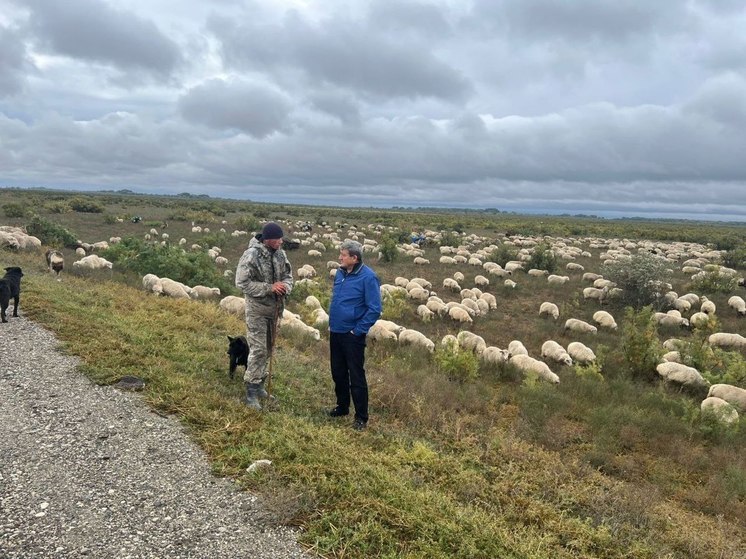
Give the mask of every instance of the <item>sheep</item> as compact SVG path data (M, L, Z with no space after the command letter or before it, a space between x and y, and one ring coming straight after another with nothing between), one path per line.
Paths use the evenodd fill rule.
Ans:
M473 302L476 304L476 305L478 312L479 315L485 315L490 311L490 307L488 302L480 298Z
M303 267L296 269L296 273L299 279L308 279L313 278L315 274L310 270L304 267ZM333 270L336 272L336 269Z
M572 365L572 358L562 346L553 340L548 340L542 344L541 353L542 358L548 358L568 366Z
M340 266L340 264L336 261L327 261L326 266L327 269L329 270L334 269L338 269Z
M532 268L527 271L527 274L533 277L537 277L548 276L549 272L546 270L544 270Z
M490 309L496 309L497 307L496 300L495 296L490 293L482 293L479 297L479 299L485 301L488 305Z
M198 299L213 299L218 297L221 295L220 290L218 287L212 288L200 285L197 285L192 288L192 292L190 294L191 298Z
M477 303L475 299L467 299L462 300L460 305L469 311L472 316L479 316L483 314L481 309Z
M585 268L580 264L574 262L570 262L566 264L566 270L571 271L577 271L579 272L584 271Z
M618 327L613 316L609 313L605 311L599 310L594 313L592 318L599 326L604 328L608 328L615 331Z
M596 360L596 355L591 349L580 342L571 342L567 348L567 352L574 361L581 364L590 363Z
M540 305L539 314L540 316L545 315L551 316L553 319L557 320L559 317L559 309L557 305L553 303L549 302L544 302Z
M669 361L658 364L656 368L657 373L666 380L689 387L706 387L710 384L705 380L697 369L673 361Z
M413 283L417 284L423 288L423 289L430 290L432 287L432 283L429 281L423 278L417 277L411 279L409 283Z
M599 301L599 303L603 303L608 296L609 288L607 287L601 288L601 289L593 287L587 287L582 290L584 299L594 299Z
M679 316L669 313L663 313L657 312L653 315L657 323L657 324L666 327L680 327L685 328L689 327L689 321L679 315Z
M564 327L565 331L569 330L580 333L585 333L596 334L598 329L594 326L586 322L579 319L571 318L566 320Z
M729 307L735 310L738 315L742 316L746 315L746 302L742 297L735 295L729 298L727 303Z
M458 271L453 274L453 279L457 281L457 282L461 282L465 280L464 274Z
M79 268L91 270L97 270L107 268L112 270L112 263L107 260L96 255L91 255L84 257L80 260L72 263L74 268Z
M311 315L313 318L313 326L317 328L321 328L326 326L329 322L329 316L323 308L319 307L312 310Z
M552 274L547 277L547 282L552 285L563 285L570 280L569 276L563 276Z
M484 287L489 286L490 282L489 279L484 276L480 275L476 275L474 279L474 282L476 286L480 286Z
M503 349L493 346L487 346L479 356L480 360L486 363L498 365L505 363L510 359L510 354L508 350Z
M685 346L686 342L682 340L675 338L669 338L663 342L662 347L668 351L672 351L679 350Z
M420 287L417 287L410 290L407 294L407 298L419 301L426 302L430 295L430 292Z
M106 241L99 241L92 244L92 250L95 251L108 250L109 248L109 243Z
M603 278L597 278L593 283L593 287L600 289L607 287L610 289L616 285L611 281Z
M367 337L372 340L378 341L387 340L398 341L397 333L388 329L381 325L376 323L368 330Z
M506 287L513 288L517 287L517 283L509 279L504 280L504 284Z
M691 303L686 299L680 297L673 302L673 307L677 310L681 312L688 312L691 308Z
M76 255L80 257L84 257L86 254L86 253L85 249L81 247L77 247L75 250Z
M710 387L708 394L708 397L717 397L724 400L736 408L741 413L746 413L746 389L727 384L715 384Z
M321 257L322 255L323 254L319 251L315 249L312 249L308 251L307 254L309 257Z
M470 315L466 310L461 307L454 306L448 310L448 314L450 318L459 322L466 323L472 323L473 321Z
M456 263L455 259L453 257L447 256L444 255L439 258L439 263L443 264L447 264L451 265Z
M729 348L730 347L741 349L746 347L746 338L739 334L731 333L712 333L708 339L708 343L712 346Z
M462 299L469 299L476 300L477 296L472 289L463 289L460 291L460 295Z
M48 249L45 255L48 267L51 274L55 274L58 281L60 280L60 274L64 267L64 256L62 252L52 249Z
M151 292L157 295L161 295L163 292L162 284L161 283L160 278L153 274L146 274L142 279L142 283L143 287L146 291Z
M689 319L690 325L697 328L701 328L707 326L710 320L710 316L703 312L698 312L691 315Z
M547 364L524 354L513 354L508 362L515 366L521 371L525 373L537 374L539 378L556 384L560 382L559 377L549 368Z
M582 281L590 282L592 283L596 281L598 279L602 279L603 277L602 275L594 273L589 272L585 272L582 277Z
M404 329L399 335L398 339L400 344L407 345L412 345L423 348L430 352L434 352L435 344L423 334L417 330L409 329Z
M426 265L431 264L429 260L419 256L416 256L413 261L415 265Z
M714 302L703 297L702 300L703 301L700 308L700 312L705 313L709 315L712 315L716 313L716 306Z
M688 293L678 298L682 299L687 300L692 306L700 304L700 297L697 295L693 293Z
M681 363L682 361L681 355L680 351L674 350L669 351L662 356L662 360L666 362L674 362Z
M315 296L311 295L308 295L304 301L305 306L306 306L312 309L318 309L322 308L320 301Z
M508 351L512 356L521 355L528 355L528 352L526 348L523 343L518 340L514 340L509 343L508 347Z
M305 278L306 277L315 277L318 275L316 270L312 265L308 264L305 264L298 269L300 270L306 270Z
M402 277L396 277L394 281L394 285L407 288L406 287L410 282L410 280L406 278Z
M419 305L416 311L417 315L421 318L423 322L428 322L434 317L434 312L429 309L426 305Z
M472 351L478 355L481 355L487 347L485 340L480 336L465 330L461 330L456 337L460 348L468 351Z
M391 321L383 319L379 319L373 324L393 332L398 336L405 328Z
M447 311L446 305L441 301L436 298L430 297L424 306L433 313L440 315L438 316L443 316Z
M716 397L709 396L701 402L700 407L703 415L709 414L714 415L717 420L728 425L737 423L739 419L739 413L730 403L723 399Z
M279 323L280 327L292 330L303 334L310 335L315 340L319 342L321 338L319 330L306 324L299 318L291 313L285 311Z
M168 278L160 278L163 294L172 298L185 299L191 299L190 294L192 290L183 284Z
M452 352L457 352L459 349L459 345L457 337L451 334L446 334L441 341L441 346L447 349Z
M228 313L233 314L244 320L246 303L244 298L233 296L225 296L219 303L219 308Z
M329 279L334 280L338 271L338 269L330 269L328 273L328 275Z
M218 266L224 266L228 265L228 259L222 256L217 256L215 259L215 264Z

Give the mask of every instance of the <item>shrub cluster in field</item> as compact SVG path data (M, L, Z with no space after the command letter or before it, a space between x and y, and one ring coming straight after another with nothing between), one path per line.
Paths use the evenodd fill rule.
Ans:
M623 290L617 301L624 305L639 309L647 305L659 305L663 295L661 287L661 283L670 282L672 271L669 263L648 253L632 255L629 259L611 262L601 266L600 271L603 277L612 281Z
M68 247L74 247L77 243L77 237L67 229L55 223L36 215L26 226L27 234L35 236L40 239L43 244L57 248Z
M5 217L12 218L21 218L27 216L28 210L24 205L16 203L12 203L7 203L2 206Z
M736 289L738 278L731 274L723 273L718 269L699 274L693 279L690 285L690 289L702 294L727 293L731 293Z
M545 270L551 273L555 272L557 268L557 259L550 247L547 243L540 243L535 247L527 266L530 270L531 268Z

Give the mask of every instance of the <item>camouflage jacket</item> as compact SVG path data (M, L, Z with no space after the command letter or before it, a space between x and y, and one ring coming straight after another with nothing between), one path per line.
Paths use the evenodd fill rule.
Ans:
M287 286L287 295L292 290L293 284L292 268L284 251L280 249L273 251L267 248L258 236L251 239L249 247L243 254L238 264L235 276L235 284L245 294L247 319L249 315L271 317L275 317L275 305L279 304L279 317L284 307L284 297L276 297L271 288L274 282L281 281Z

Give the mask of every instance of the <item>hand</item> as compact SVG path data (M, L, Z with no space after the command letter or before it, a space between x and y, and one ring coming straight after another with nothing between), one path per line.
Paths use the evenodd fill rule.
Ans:
M284 296L287 292L287 287L284 283L280 282L275 282L271 287L272 292L276 295L280 296Z

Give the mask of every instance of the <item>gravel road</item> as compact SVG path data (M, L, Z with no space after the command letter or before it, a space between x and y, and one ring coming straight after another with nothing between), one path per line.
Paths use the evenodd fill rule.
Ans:
M212 558L309 558L296 542L293 530L266 526L256 519L264 516L253 495L239 490L233 481L213 477L205 456L189 438L178 421L152 413L137 394L95 385L76 370L79 360L56 351L57 343L52 333L22 317L0 326L0 558Z

